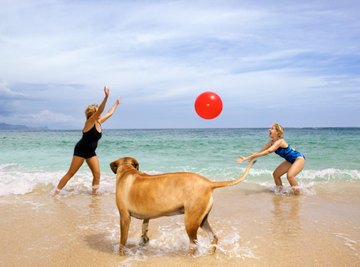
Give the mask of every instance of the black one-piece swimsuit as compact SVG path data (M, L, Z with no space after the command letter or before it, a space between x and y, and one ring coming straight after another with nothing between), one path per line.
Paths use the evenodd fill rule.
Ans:
M95 124L94 127L88 131L87 132L83 132L83 136L82 137L76 145L74 151L74 155L77 156L87 159L97 155L95 151L97 147L98 142L100 139L102 135L102 133L97 131Z

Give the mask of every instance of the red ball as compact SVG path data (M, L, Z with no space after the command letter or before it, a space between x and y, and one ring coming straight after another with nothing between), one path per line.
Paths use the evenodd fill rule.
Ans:
M220 115L222 111L222 107L223 107L221 98L215 93L213 92L204 92L198 96L194 104L196 113L201 117L205 119L213 119Z

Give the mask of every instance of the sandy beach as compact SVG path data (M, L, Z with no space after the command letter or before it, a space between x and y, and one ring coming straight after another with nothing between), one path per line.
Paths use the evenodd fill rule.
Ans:
M151 240L147 247L137 246L141 233L141 221L133 218L130 230L128 255L124 257L118 255L119 218L114 199L114 194L108 192L94 197L86 191L74 194L70 192L55 198L48 196L49 187L41 189L29 194L17 196L8 196L0 198L1 266L193 266L360 266L360 183L356 182L341 183L329 182L314 188L316 194L299 196L277 195L256 184L244 183L240 186L216 190L214 196L214 204L209 220L219 239L219 246L215 255L208 255L207 250L210 244L203 231L199 229L199 251L195 257L187 256L188 240L184 229L182 216L160 218L150 221L149 235Z

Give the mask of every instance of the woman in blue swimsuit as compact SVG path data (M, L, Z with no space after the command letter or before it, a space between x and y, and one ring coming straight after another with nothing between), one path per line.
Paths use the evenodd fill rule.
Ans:
M282 189L282 185L281 176L287 173L287 178L294 192L297 196L300 192L297 181L295 179L296 175L301 172L304 167L305 159L304 155L299 152L295 150L283 139L284 129L280 124L274 124L269 130L269 137L272 139L258 152L254 153L247 157L241 156L237 159L237 163L241 163L246 160L250 161L254 159L274 152L286 160L278 166L273 173L274 180L278 190L280 191Z
M115 103L105 115L101 116L106 104L110 91L105 85L104 90L105 96L100 106L94 104L87 107L85 111L86 121L82 131L83 135L75 147L71 164L68 171L60 180L54 193L57 194L77 172L85 161L88 165L93 175L92 188L92 192L94 195L99 187L100 179L100 169L98 157L95 152L98 142L102 135L102 129L101 124L111 117L120 103L120 98Z

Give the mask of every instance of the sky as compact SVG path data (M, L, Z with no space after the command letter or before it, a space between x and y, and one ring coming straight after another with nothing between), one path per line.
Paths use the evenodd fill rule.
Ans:
M0 0L0 123L17 124L54 129L82 129L85 119L84 111L88 104L101 102L104 96L104 84L111 89L106 111L110 108L118 97L122 102L113 116L104 124L104 128L117 129L150 128L227 128L268 127L277 121L285 127L360 127L360 1L315 0L293 1L243 0L225 1L140 1L136 0L110 1L83 0L69 1L39 1ZM207 120L200 118L194 110L194 102L198 95L206 91L216 92L223 101L223 112L215 119Z

